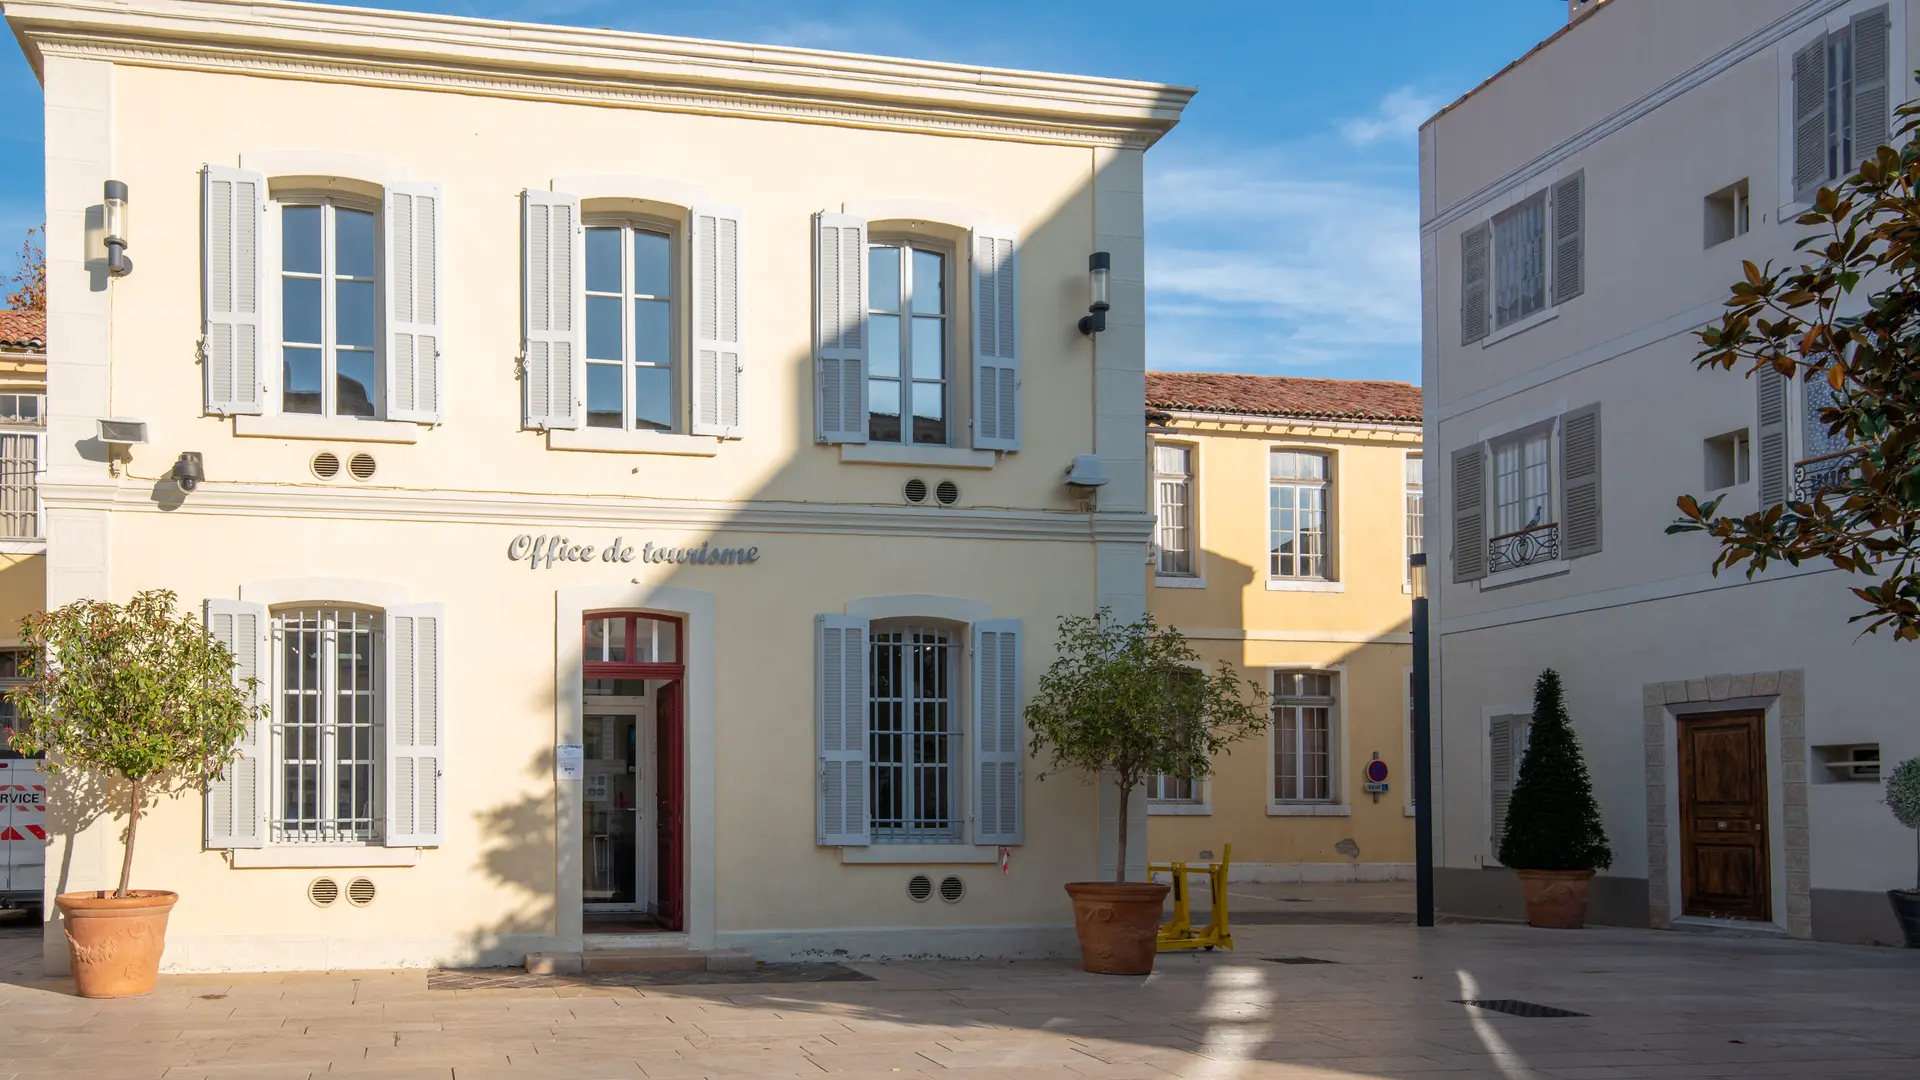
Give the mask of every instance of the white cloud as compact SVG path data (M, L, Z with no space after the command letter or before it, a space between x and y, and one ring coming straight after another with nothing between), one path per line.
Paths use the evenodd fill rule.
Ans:
M1372 115L1348 120L1341 126L1341 134L1349 142L1358 146L1368 146L1385 141L1396 141L1409 138L1416 134L1421 124L1435 113L1443 103L1440 99L1419 94L1411 87L1400 87L1384 97Z

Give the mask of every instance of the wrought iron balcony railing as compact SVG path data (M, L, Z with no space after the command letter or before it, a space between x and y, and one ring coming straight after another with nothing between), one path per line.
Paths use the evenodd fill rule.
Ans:
M1488 572L1495 573L1554 560L1559 557L1559 525L1555 523L1544 523L1490 538Z
M1796 462L1794 466L1794 484L1793 499L1797 502L1812 502L1821 492L1836 489L1846 482L1858 468L1861 451L1857 448L1851 448Z

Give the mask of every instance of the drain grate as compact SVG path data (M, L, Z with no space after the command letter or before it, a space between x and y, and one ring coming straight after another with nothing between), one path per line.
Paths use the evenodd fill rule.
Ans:
M1524 1018L1550 1018L1585 1017L1589 1014L1513 999L1472 999L1468 1000L1454 999L1456 1003Z
M1335 964L1339 962L1319 958L1304 956L1290 956L1286 957L1267 958L1272 962L1289 965L1309 965Z

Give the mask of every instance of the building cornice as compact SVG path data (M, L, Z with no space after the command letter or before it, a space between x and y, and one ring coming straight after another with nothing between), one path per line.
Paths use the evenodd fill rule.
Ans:
M1079 513L1024 510L643 499L632 497L378 489L338 491L312 487L207 482L177 502L157 503L151 483L41 483L40 492L47 511L80 510L240 517L460 523L542 529L564 526L779 534L898 535L945 539L1146 543L1154 525L1153 515L1128 513Z
M1391 423L1253 414L1188 411L1161 407L1157 410L1171 418L1172 423L1151 430L1167 434L1206 433L1177 425L1212 425L1216 427L1234 427L1297 435L1312 435L1318 437L1350 437L1373 438L1387 436L1399 441L1409 438L1418 442L1423 432L1423 422Z
M1176 123L1193 89L1159 84L639 34L299 3L238 0L9 0L4 11L38 73L46 56L74 56L122 64L469 94L1058 144L1147 148Z

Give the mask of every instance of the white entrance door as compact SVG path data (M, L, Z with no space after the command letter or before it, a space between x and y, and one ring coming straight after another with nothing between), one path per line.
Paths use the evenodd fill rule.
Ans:
M653 702L649 697L589 697L583 713L585 809L583 817L584 899L586 910L606 912L652 912L656 905L656 841L654 770L656 737Z

